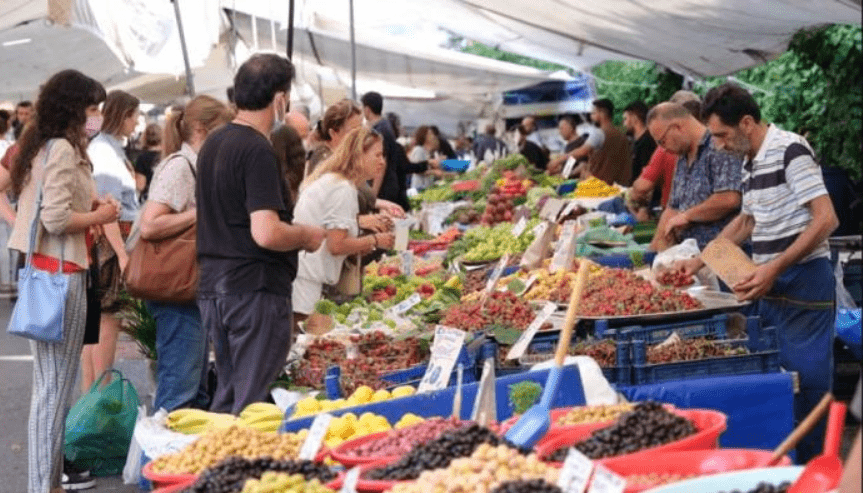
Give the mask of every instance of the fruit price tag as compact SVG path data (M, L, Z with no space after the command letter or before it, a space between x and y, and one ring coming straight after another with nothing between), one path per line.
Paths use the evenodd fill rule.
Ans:
M356 488L358 481L360 473L360 467L354 467L348 471L345 477L340 493L356 493Z
M529 277L527 281L526 282L525 281L524 288L516 295L521 296L528 292L528 291L538 278L538 274L534 274Z
M438 325L435 330L435 334L429 363L425 374L418 387L417 393L439 390L446 387L464 343L466 332L449 327Z
M509 254L504 254L492 272L487 282L485 290L487 293L491 293L501 276L508 262Z
M413 275L414 253L410 250L406 250L399 252L400 262L401 260L402 273L407 276Z
M543 308L528 327L511 347L505 359L516 359L522 356L536 333L543 324L557 309L557 304L550 302L546 302Z
M593 478L588 493L624 493L626 486L626 480L622 477L603 466L598 464L595 468Z
M561 176L568 179L574 168L576 163L576 159L570 155L565 163Z
M516 238L518 238L522 235L525 230L527 226L527 219L524 215L519 220L513 227L511 231L512 235Z
M545 220L555 222L561 209L564 205L564 201L559 199L553 198L549 198L545 204L540 212L539 217Z
M567 268L571 261L574 253L573 242L575 237L576 221L566 221L563 226L560 238L549 269L553 273Z
M299 451L298 458L302 460L313 460L317 454L321 446L333 416L327 412L316 416L309 430L309 433Z
M590 459L574 448L570 448L560 473L557 485L565 493L584 493L586 487L590 479L590 476L595 466Z
M418 293L414 293L414 294L404 300L396 305L393 309L396 314L401 315L405 313L412 308L422 301L421 297Z
M548 223L546 222L541 222L532 228L532 232L533 232L535 238L538 238L545 233L545 232L548 227Z
M560 219L564 218L570 214L578 205L578 202L575 200L570 200L561 212L559 217Z

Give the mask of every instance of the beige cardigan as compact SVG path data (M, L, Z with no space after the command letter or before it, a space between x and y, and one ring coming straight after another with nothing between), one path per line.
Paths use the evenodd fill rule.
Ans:
M34 158L30 175L19 197L16 220L7 247L26 253L29 247L31 223L34 217L38 181L43 180L43 194L35 252L56 258L60 258L61 246L64 246L64 259L84 268L89 266L86 248L85 232L70 234L63 233L70 221L72 212L89 212L92 208L95 186L90 165L65 139L53 139L49 142L50 150L46 163L44 147Z

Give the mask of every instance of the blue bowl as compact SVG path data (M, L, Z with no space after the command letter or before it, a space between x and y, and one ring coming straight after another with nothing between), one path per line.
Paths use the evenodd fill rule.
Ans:
M449 159L441 161L441 167L444 171L451 172L464 172L469 167L470 161L468 160L462 160Z

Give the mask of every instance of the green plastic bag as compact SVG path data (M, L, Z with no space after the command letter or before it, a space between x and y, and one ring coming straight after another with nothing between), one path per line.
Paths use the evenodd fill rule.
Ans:
M77 466L88 469L96 476L116 475L122 472L136 423L139 402L137 393L130 381L124 378L121 372L112 369L105 372L75 404L70 411L66 421L65 442L65 456ZM109 375L113 377L109 383L103 384Z

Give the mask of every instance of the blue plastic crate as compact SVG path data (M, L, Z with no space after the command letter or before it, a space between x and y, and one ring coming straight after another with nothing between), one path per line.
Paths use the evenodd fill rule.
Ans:
M598 321L594 325L596 338L613 338L617 340L642 340L649 344L660 343L675 332L682 338L687 339L691 338L712 336L718 339L726 339L729 316L725 314L721 314L704 319L684 321L664 324L628 326L615 329L609 329L604 321ZM749 317L757 320L757 317Z
M629 341L615 341L617 346L616 351L616 365L612 367L606 367L602 368L603 374L610 383L628 385L631 381L631 345ZM544 334L536 336L529 345L527 351L528 355L544 355L551 358L556 349L558 338L558 334ZM571 345L575 345L582 341L572 341Z
M635 267L629 254L618 253L590 257L592 261L606 267L627 269ZM645 251L643 254L643 264L646 266L650 266L655 258L656 253L651 251Z
M451 415L455 388L450 387L426 394L421 394L332 411L331 415L338 416L351 412L360 415L365 412L370 412L384 416L390 423L395 423L405 414L409 412L425 418ZM585 405L586 401L579 371L575 365L564 366L561 373L559 390L552 402L552 408ZM513 411L508 400L508 387L513 384L525 381L532 381L544 386L548 377L548 370L522 372L515 375L503 376L496 379L497 413L498 421L504 421L512 416ZM463 385L461 419L470 419L478 390L479 382ZM315 416L305 416L300 418L284 421L280 432L294 432L309 428Z
M746 346L751 354L709 358L693 361L683 361L670 363L646 364L647 345L643 341L635 340L632 344L632 372L633 384L638 385L656 383L674 380L681 380L714 376L728 376L767 373L779 371L779 360L778 341L775 327L759 329L757 338L727 341L720 341L724 344L734 347Z

